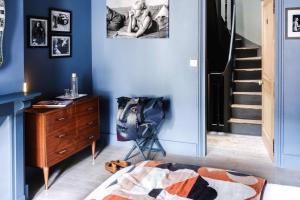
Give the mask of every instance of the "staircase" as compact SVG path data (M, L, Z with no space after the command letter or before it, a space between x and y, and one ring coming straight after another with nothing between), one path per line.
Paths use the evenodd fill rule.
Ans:
M262 97L261 78L262 70L261 66L262 62L262 58L258 56L258 47L245 47L242 38L237 38L235 42L235 46L236 66L234 70L233 91L233 103L231 106L231 119L229 120L231 133L238 134L248 135L261 136L262 112Z

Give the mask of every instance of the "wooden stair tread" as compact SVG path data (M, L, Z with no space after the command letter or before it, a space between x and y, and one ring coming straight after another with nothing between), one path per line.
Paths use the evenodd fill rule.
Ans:
M246 71L250 72L255 71L262 71L262 68L245 68L241 69L233 69L236 71Z
M262 92L233 92L234 95L252 95L261 96L262 94Z
M254 49L255 50L260 48L257 47L238 47L234 49L237 50L250 50Z
M236 58L236 61L253 61L260 60L263 58L261 57L246 57L244 58Z
M258 83L258 84L262 81L260 80L234 80L235 83Z
M262 120L256 120L244 119L232 118L227 122L232 123L247 124L253 124L260 125L262 124Z
M239 104L232 104L231 107L234 108L251 109L260 110L262 109L262 106L260 105L253 105Z

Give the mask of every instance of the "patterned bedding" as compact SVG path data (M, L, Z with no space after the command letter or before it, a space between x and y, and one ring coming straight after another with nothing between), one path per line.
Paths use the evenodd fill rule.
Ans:
M146 161L125 169L116 175L86 198L86 200L127 200L131 199L138 200L152 200L156 199L161 200L186 200L190 199L205 200L212 200L216 199L221 200L258 200L262 199L262 193L266 183L265 179L253 176L243 174L231 171L211 168L188 165L169 163L158 161Z

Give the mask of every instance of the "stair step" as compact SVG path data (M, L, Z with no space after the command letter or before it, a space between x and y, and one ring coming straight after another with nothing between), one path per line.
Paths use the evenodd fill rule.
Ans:
M242 38L236 38L235 41L235 46L238 47L243 47L244 43Z
M256 71L262 71L262 68L245 68L241 69L233 69L236 71L245 71L249 72Z
M233 81L234 85L233 91L236 92L261 92L261 85L259 85L260 81L261 80L235 80Z
M238 50L257 50L260 48L256 47L239 47L234 49Z
M262 120L256 120L244 119L232 118L227 122L231 123L246 124L253 124L260 125L262 124Z
M258 84L262 81L260 80L234 80L235 83L256 83Z
M240 48L235 48L235 55L237 58L252 57L257 57L258 55L258 48L254 47L238 47Z
M260 57L244 57L242 58L236 58L236 68L240 69L244 68L243 69L247 68L245 69L254 68L261 68L262 64L262 58Z
M250 95L261 96L262 94L262 92L233 92L234 95Z
M248 109L261 110L262 108L262 106L260 105L253 105L239 104L232 104L231 107L234 108Z
M262 93L260 92L233 92L233 103L236 104L256 105L261 105L262 103Z
M242 61L255 60L260 60L263 58L261 57L247 57L243 58L236 58L237 61Z
M254 120L244 119L232 118L229 120L230 124L230 132L234 134L246 135L257 136L261 136L261 129L262 121L260 120Z
M262 71L262 69L260 68L247 68L243 69L234 69L234 78L240 80L261 79Z
M233 118L242 119L257 120L261 120L262 118L262 106L258 105L254 105L238 104L235 104L231 105L231 114Z

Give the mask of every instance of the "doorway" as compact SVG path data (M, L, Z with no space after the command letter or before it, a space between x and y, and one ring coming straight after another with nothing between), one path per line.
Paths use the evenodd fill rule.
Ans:
M268 0L258 1L260 6L248 6L244 4L245 0L238 0L234 1L226 0L207 1L206 11L207 23L206 53L207 65L206 91L207 99L207 125L206 129L207 133L205 138L206 144L206 155L208 156L220 153L224 156L234 156L238 155L242 157L254 158L258 158L272 162L274 158L274 115L275 99L274 95L275 73L275 11L274 0ZM237 30L237 26L244 25L239 21L248 21L242 19L249 17L243 10L238 10L245 7L250 13L260 17L259 27L260 39L259 43L248 36L251 35L246 28L244 32ZM220 47L224 47L224 44L216 44L216 42L208 44L212 37L220 37L220 33L224 34L224 31L220 30L223 24L227 27L230 37L234 32L235 37L221 38L224 43L234 43L233 58L234 62L230 63L230 44L228 52ZM210 25L214 21L219 25L216 26ZM223 18L223 22L218 20L219 16ZM208 30L214 30L215 36ZM228 55L226 58L218 55ZM214 6L217 8L212 12ZM228 70L229 63L231 69ZM226 73L231 75L226 77ZM211 16L216 15L215 19Z

